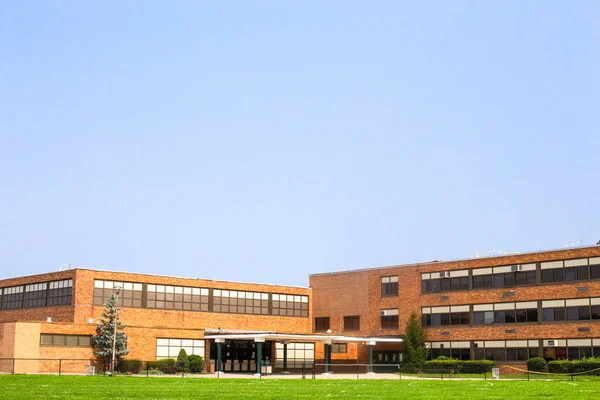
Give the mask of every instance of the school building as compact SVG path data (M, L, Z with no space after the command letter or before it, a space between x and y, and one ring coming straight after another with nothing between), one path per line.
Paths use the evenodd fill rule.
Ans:
M273 363L275 372L300 368L302 363L365 364L397 364L402 358L404 327L412 312L416 313L426 330L432 358L442 355L463 359L492 359L499 364L520 363L536 355L551 359L600 356L600 246L586 247L441 262L432 262L310 275L308 288L171 277L134 273L104 271L79 268L0 281L0 372L12 367L10 359L62 359L83 360L93 358L92 338L106 299L118 289L122 320L127 326L129 358L147 361L176 357L183 347L188 354L202 355L212 371L220 352L222 371L256 373L258 361ZM53 367L36 363L22 364L16 372L42 372Z

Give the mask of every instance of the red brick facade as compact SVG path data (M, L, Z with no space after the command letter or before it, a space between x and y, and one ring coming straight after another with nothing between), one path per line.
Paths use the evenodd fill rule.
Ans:
M0 281L0 288L66 279L72 279L72 305L0 310L0 357L63 358L92 358L92 348L40 345L40 334L93 335L103 307L94 304L94 280L140 283L144 285L165 285L225 290L304 296L309 296L308 316L297 317L214 312L122 307L121 318L127 325L129 357L144 360L154 360L157 356L157 338L204 339L206 329L268 331L299 334L313 333L314 317L329 317L331 334L364 337L402 337L407 320L414 311L420 318L423 307L430 307L566 299L600 298L600 279L588 279L583 281L541 284L540 279L540 262L600 257L600 246L583 248L445 262L435 262L312 275L309 288L254 284L78 269L17 278ZM584 321L539 322L484 325L458 325L427 328L429 342L470 341L473 348L475 341L507 341L549 339L596 339L600 349L600 319L591 319ZM421 293L422 273L463 270L536 263L538 281L535 285L497 289L476 289L448 291L439 293ZM368 362L369 347L361 343L349 343L345 354L332 354L332 362ZM382 329L380 311L386 309L398 309L398 329ZM398 277L398 295L382 296L382 276ZM344 316L360 316L360 331L344 331ZM376 352L400 352L402 345L380 342L372 349ZM314 359L319 363L323 360L323 345L316 343ZM206 357L210 358L210 344L207 340L205 346ZM271 359L276 355L273 345ZM53 322L45 322L49 316Z
M542 262L600 256L600 246L496 257L488 257L446 262L435 262L311 275L309 280L313 293L313 317L330 317L330 329L336 333L343 333L343 316L360 315L360 332L352 332L358 336L374 337L389 336L401 337L410 314L415 312L420 319L422 307L492 303L600 297L600 279L563 283L541 284L530 286L495 289L477 289L426 294L421 294L421 274L425 273ZM513 340L552 338L561 339L600 338L600 320L562 322L503 324L488 326L454 326L427 328L428 340L434 341ZM399 309L399 329L382 329L379 312L384 309ZM398 295L389 297L381 295L381 278L386 276L398 276ZM358 359L365 363L368 357L366 348L362 348ZM502 295L507 292L515 292L510 298ZM376 345L375 350L382 350L384 345ZM590 328L590 331L582 332L578 328ZM514 330L514 333L505 333L505 330Z

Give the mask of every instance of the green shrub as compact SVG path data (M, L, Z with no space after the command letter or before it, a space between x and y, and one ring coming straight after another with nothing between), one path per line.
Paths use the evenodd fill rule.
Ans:
M595 375L600 376L600 358L589 357L591 358L586 358L572 362L573 367L572 368L572 372L577 373L586 373L589 371L589 375Z
M160 370L155 368L152 368L147 371L148 376L149 375L161 375L164 373Z
M138 374L141 369L142 364L142 360L132 359L120 359L116 365L116 369L119 373L123 373Z
M177 360L170 358L168 359L163 359L155 361L148 362L147 368L152 369L156 369L160 370L163 374L174 374L178 372L177 365Z
M461 373L470 374L487 373L491 372L495 365L494 361L488 360L467 360L462 363L461 369Z
M205 364L203 357L202 357L198 355L190 355L188 356L189 362L189 372L196 373L200 373L204 372Z
M571 373L573 370L573 362L569 360L554 360L547 363L548 372L553 373Z
M456 373L460 372L463 361L444 357L444 359L437 358L436 360L426 361L423 368L425 371L450 373L451 372Z
M536 358L532 358L526 361L527 365L529 371L543 372L546 371L547 365L545 358L537 357Z

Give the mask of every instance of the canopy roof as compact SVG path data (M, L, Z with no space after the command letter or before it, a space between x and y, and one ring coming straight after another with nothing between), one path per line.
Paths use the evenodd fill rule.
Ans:
M212 332L204 336L207 339L213 339L219 342L226 340L253 340L258 342L271 341L308 342L336 343L343 342L363 342L367 344L373 345L379 342L388 342L399 343L403 342L403 338L358 337L328 334L287 334L272 332L235 332L227 333L225 332L213 334Z

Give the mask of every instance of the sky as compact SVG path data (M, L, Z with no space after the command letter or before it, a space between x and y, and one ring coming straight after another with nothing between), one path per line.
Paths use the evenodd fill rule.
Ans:
M475 253L532 251L595 244L600 240L600 165L600 1L457 1L188 1L41 1L0 2L0 278L56 271L62 263L76 267L202 278L306 286L309 274L416 262L470 258Z

